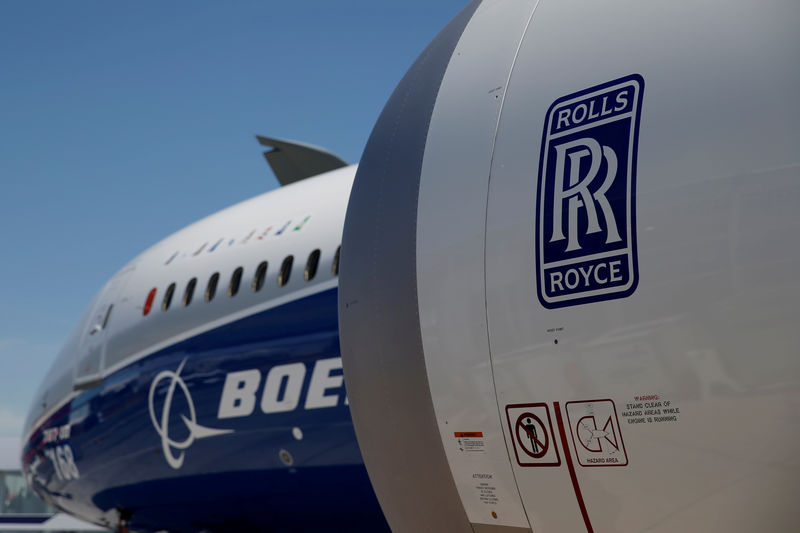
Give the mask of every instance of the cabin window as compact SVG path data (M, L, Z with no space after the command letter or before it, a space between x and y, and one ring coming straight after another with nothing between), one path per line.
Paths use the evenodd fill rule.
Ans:
M305 281L310 281L314 278L316 274L320 256L320 250L316 248L309 256L304 273L304 277Z
M205 301L210 302L214 298L219 278L219 273L217 272L210 277L205 294Z
M236 295L239 289L243 272L243 267L240 266L233 272L229 286L228 293L229 296L232 297Z
M268 264L265 260L258 265L252 284L252 288L255 293L261 290L264 284L268 265Z
M194 290L197 282L197 278L192 278L187 284L184 294L182 304L183 302L183 306L187 306L191 303L193 295Z
M170 307L174 292L176 288L176 285L173 281L168 287L164 296L161 307L162 311L166 311Z
M341 245L337 248L332 265L332 269L331 269L334 276L338 276L339 270L340 253L341 249Z
M157 291L154 287L148 294L144 306L143 311L143 315L146 316L148 315L152 307L153 301Z
M293 264L293 256L290 255L285 258L281 266L278 278L278 285L283 286L287 284L290 278L291 271Z

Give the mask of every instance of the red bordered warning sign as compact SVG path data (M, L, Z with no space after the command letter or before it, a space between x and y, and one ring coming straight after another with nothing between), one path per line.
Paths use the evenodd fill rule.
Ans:
M548 405L544 403L534 403L530 404L512 404L505 406L509 430L517 462L520 466L527 467L550 466L559 466L561 463Z
M598 400L566 402L566 407L569 425L578 461L581 466L592 467L628 466L628 459L622 436L614 402L610 399L598 399Z

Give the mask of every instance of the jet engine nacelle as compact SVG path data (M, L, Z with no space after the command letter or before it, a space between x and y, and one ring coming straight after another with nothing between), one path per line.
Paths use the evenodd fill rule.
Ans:
M548 2L473 1L424 51L391 96L367 144L350 198L343 242L339 313L345 379L361 451L389 525L396 531L790 531L799 527L797 442L800 437L800 332L796 302L800 300L800 163L800 35L798 2Z

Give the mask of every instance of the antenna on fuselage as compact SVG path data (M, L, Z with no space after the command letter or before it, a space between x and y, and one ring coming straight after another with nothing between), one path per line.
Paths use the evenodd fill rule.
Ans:
M281 186L296 182L306 178L346 166L346 162L334 154L322 148L309 144L286 140L264 137L256 134L256 138L261 145L271 147L273 150L268 150L263 153Z

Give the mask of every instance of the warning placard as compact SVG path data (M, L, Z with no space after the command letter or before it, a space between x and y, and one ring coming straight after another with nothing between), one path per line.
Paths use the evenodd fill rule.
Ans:
M520 466L526 467L549 466L559 466L561 463L551 419L548 405L544 403L533 403L531 404L512 404L506 406L507 421L517 461Z
M457 441L459 451L465 453L485 453L485 442L483 432L454 432L454 436Z
M579 465L587 467L604 466L626 466L628 461L614 402L609 399L574 402L567 402L566 406L568 421Z

